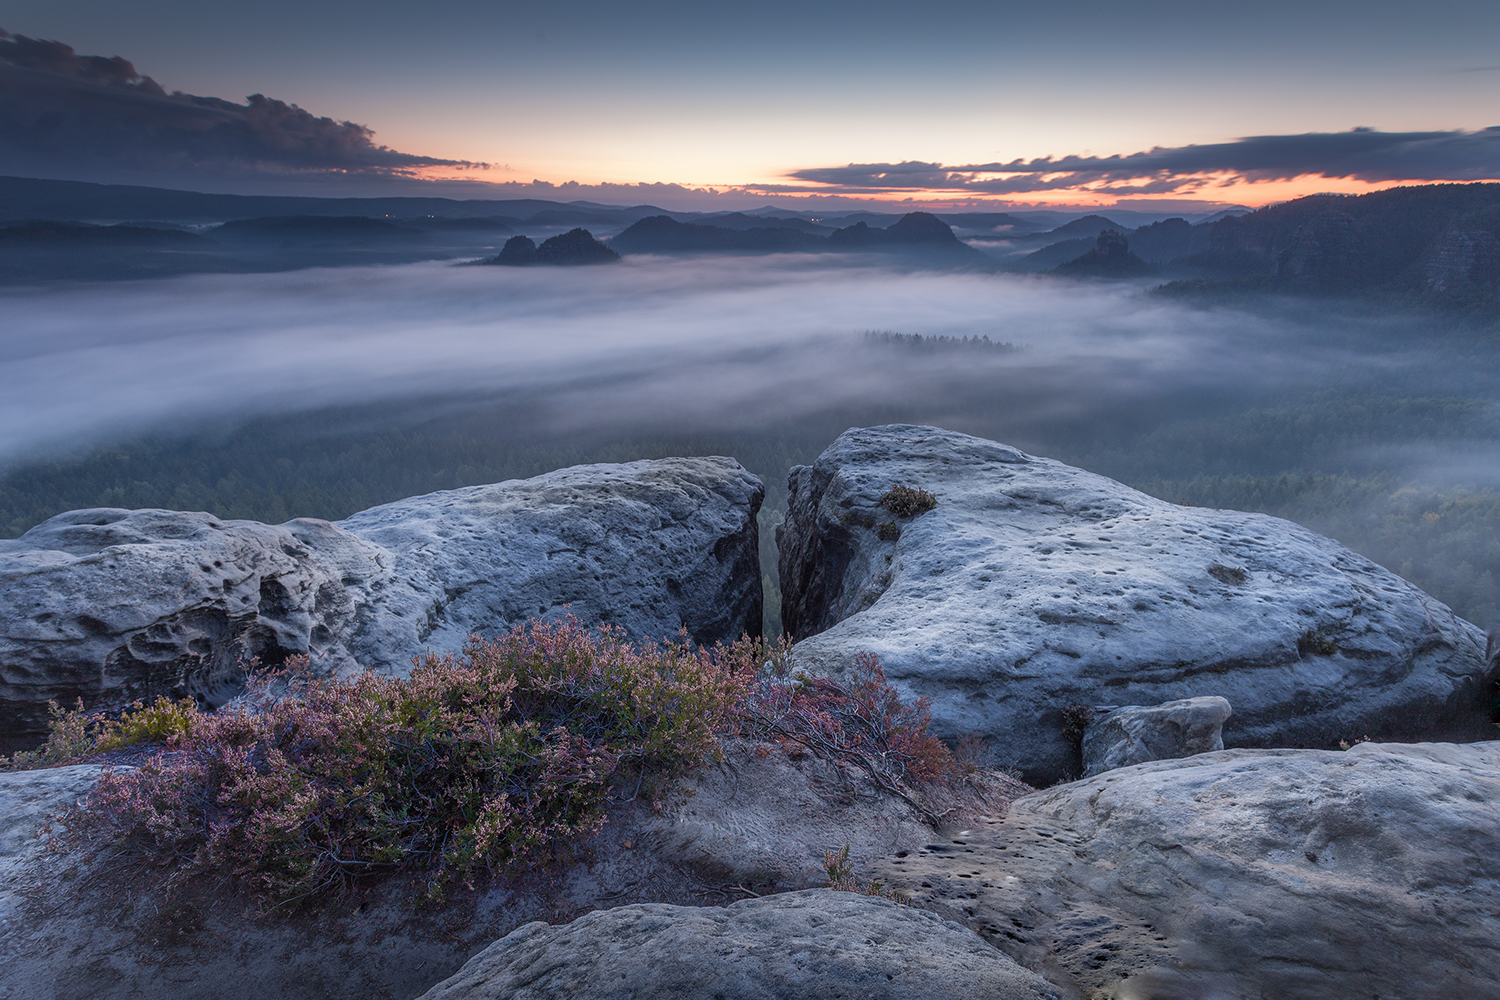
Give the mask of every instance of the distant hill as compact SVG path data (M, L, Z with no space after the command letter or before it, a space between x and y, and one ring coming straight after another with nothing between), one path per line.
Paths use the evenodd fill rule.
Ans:
M1395 188L1360 196L1315 195L1213 223L1207 230L1206 248L1179 261L1182 269L1229 286L1313 294L1397 294L1447 306L1495 311L1500 308L1500 184L1448 184Z
M794 229L807 234L824 235L833 232L832 228L795 217L788 217L753 215L737 212L724 214L708 215L691 220L694 224L729 229Z
M930 213L909 213L885 228L872 227L864 219L823 236L788 227L760 228L732 228L677 221L663 215L641 220L611 240L609 246L623 253L889 251L914 253L958 263L972 264L983 261L985 257L954 236L951 228Z
M729 228L720 226L678 222L664 214L640 220L609 241L610 248L622 253L736 252L814 251L825 248L827 238L790 227Z
M211 236L226 243L268 244L288 248L315 248L321 246L406 246L428 243L430 238L422 230L362 216L315 216L283 216L237 220L228 222L209 230Z
M123 248L177 250L211 250L219 248L213 240L180 230L119 225L105 226L44 220L27 220L0 225L0 249L37 251Z
M497 256L482 263L507 266L532 266L583 265L615 262L620 259L620 255L592 236L588 230L576 228L568 232L551 237L537 247L527 236L515 236L509 240Z
M541 212L571 213L559 225L598 221L603 215L625 223L664 211L653 206L622 207L596 205L588 202L564 203L535 199L484 200L414 197L364 198L338 198L226 195L147 187L0 176L0 220L40 218L91 221L121 221L129 219L153 219L182 222L220 222L244 218L318 215L410 219L429 216L438 218L495 217L528 221Z
M1054 274L1076 277L1131 277L1154 273L1154 268L1130 249L1127 237L1111 228L1100 233L1093 248L1077 258L1059 265L1052 270Z

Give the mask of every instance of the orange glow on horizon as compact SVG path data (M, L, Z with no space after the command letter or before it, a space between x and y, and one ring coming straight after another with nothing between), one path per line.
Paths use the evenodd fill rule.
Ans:
M549 197L596 200L610 195L627 199L636 192L644 198L661 186L696 196L735 196L761 198L790 206L825 207L832 201L911 210L990 211L1066 208L1152 208L1161 203L1201 203L1206 209L1220 204L1259 208L1321 193L1365 194L1396 187L1443 183L1485 183L1494 181L1457 182L1412 180L1373 182L1309 175L1275 181L1253 181L1237 175L1183 177L1172 189L1148 193L1117 193L1107 184L1093 184L1022 194L1002 195L956 189L917 189L874 192L811 185L788 185L784 180L756 183L633 182L536 179L523 181L504 169L491 171L484 163L466 167L426 167L404 172L413 178L436 183L466 183L475 189L468 197ZM660 192L665 201L672 192Z

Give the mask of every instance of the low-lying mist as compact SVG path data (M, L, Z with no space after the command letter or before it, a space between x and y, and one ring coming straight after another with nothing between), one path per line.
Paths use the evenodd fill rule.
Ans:
M778 518L787 466L810 460L846 426L905 421L931 423L985 436L1099 472L1174 501L1270 511L1325 531L1413 580L1476 621L1500 615L1500 498L1493 457L1500 453L1499 382L1488 332L1416 314L1384 314L1371 305L1269 299L1208 307L1152 295L1148 284L909 270L820 255L702 258L635 257L599 268L511 268L422 264L5 289L0 295L7 321L0 362L0 536L14 535L58 511L85 506L163 506L275 521L295 516L338 517L400 496L538 473L570 464L689 453L733 454L768 483L766 529ZM764 531L768 594L775 601L774 544Z
M11 290L3 293L9 333L0 350L0 462L151 429L190 431L202 421L383 401L525 392L539 420L564 432L642 422L700 428L741 428L854 405L971 424L975 409L1015 417L1018 429L1046 420L1079 419L1127 400L1150 402L1204 392L1238 397L1386 375L1403 361L1370 342L1403 331L1399 322L1193 309L1151 298L1129 284L1080 284L1025 277L901 271L780 256L697 259L638 258L609 267L511 269L430 264ZM1008 342L1022 350L904 350L863 343L858 335L873 330Z

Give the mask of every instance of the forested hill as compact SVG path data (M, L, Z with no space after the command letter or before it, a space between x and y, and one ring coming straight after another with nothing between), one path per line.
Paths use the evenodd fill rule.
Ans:
M1315 195L1215 222L1207 227L1207 248L1174 262L1178 269L1205 279L1270 290L1322 294L1396 293L1444 305L1492 311L1500 306L1500 184L1450 184L1395 188L1361 196Z

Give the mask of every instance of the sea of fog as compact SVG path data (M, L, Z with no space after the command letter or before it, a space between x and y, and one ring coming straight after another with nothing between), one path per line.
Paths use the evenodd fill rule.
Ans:
M916 271L801 256L690 258L637 257L603 267L510 269L437 263L7 289L0 293L6 331L0 351L0 463L148 431L186 431L202 423L389 400L527 393L541 419L557 432L645 422L684 430L743 429L850 406L969 429L972 410L1006 414L1022 436L1028 421L1068 419L1194 394L1247 400L1278 392L1399 377L1434 384L1462 373L1434 360L1419 319L1291 305L1241 309L1184 304L1149 294L1145 283L1078 283L1045 277ZM869 330L1009 342L1019 350L895 350L869 342Z

